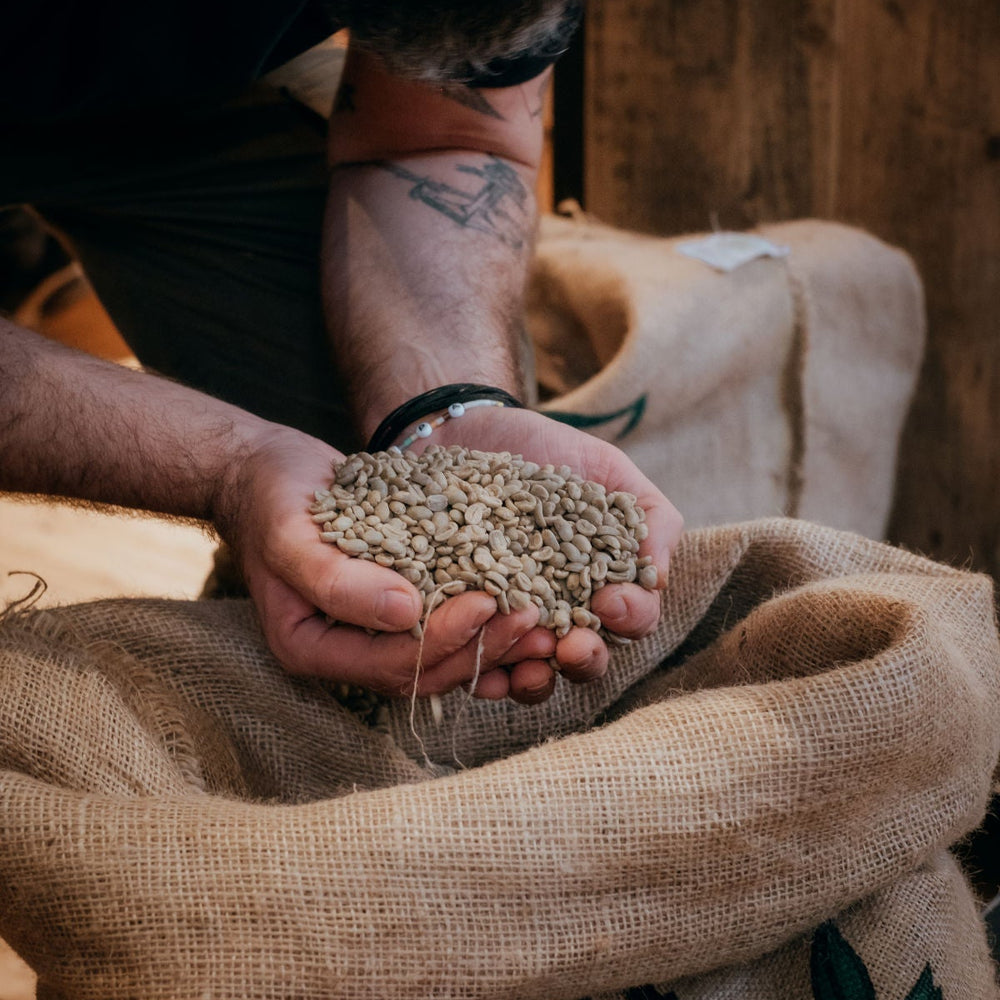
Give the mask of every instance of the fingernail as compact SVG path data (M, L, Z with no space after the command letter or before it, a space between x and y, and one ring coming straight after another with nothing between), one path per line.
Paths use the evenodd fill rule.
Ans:
M628 613L628 605L624 598L619 596L608 599L607 604L602 609L604 619L605 618L618 621L626 617Z
M415 603L411 595L397 590L387 590L381 592L376 600L375 611L376 618L382 627L390 629L402 629L409 628L414 623L417 610Z
M534 623L527 623L516 627L513 633L513 642L518 642L531 632L537 625L537 621Z
M550 694L554 686L552 682L539 686L533 686L525 688L521 697L521 701L526 704L535 704L546 699Z
M580 669L590 665L595 660L595 654L589 653L581 657L571 658L562 661L563 668Z
M488 598L488 602L483 602L473 617L474 628L478 629L483 626L497 614L497 608L495 600L491 597L483 592L483 596Z

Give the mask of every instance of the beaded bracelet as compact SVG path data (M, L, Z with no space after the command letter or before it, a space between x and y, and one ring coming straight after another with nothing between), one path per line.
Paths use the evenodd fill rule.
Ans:
M509 393L496 387L467 383L460 383L439 387L417 396L398 407L385 418L369 440L366 450L371 453L385 450L410 427L418 420L417 426L398 447L405 449L418 439L428 437L434 429L449 419L460 417L471 407L489 405L506 407L523 408L523 404ZM420 419L438 410L437 416L430 420Z
M449 419L461 417L468 409L483 406L503 407L505 405L502 401L487 399L475 399L464 403L458 402L450 404L447 410L430 421L425 420L417 424L413 432L406 437L398 446L400 450L405 450L418 439L429 437L435 428L440 426Z

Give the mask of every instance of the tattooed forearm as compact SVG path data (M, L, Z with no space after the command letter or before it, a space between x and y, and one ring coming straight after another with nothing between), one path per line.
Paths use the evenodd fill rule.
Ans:
M459 164L455 170L473 183L467 188L448 183L417 174L396 163L382 162L381 167L411 184L410 197L423 203L450 219L462 228L477 230L496 238L513 249L521 250L528 240L531 211L530 192L514 169L502 160L491 157L480 167Z
M473 88L462 85L443 85L439 88L441 95L470 109L501 121L506 119L494 108L481 92Z

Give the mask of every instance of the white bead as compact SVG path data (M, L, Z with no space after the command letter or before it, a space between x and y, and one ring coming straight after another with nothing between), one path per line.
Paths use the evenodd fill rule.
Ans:
M465 412L465 406L460 402L456 402L449 405L448 410L449 417L456 418L461 417Z
M417 425L415 432L418 438L428 438L432 433L433 429L430 423L426 422L422 422Z

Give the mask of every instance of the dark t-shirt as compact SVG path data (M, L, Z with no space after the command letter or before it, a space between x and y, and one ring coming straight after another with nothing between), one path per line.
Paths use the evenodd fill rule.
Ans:
M315 0L275 0L249 3L244 0L173 0L146 4L128 0L46 0L8 4L0 17L0 120L22 124L80 120L122 113L138 107L182 102L198 93L239 89L261 74L338 30Z
M248 83L344 27L320 0L159 0L149 4L128 0L28 0L6 4L0 16L0 123L14 126L80 122L155 106L165 110L205 93L236 93ZM565 43L565 33L549 51L490 65L486 78L470 81L471 85L509 86L535 76L558 57ZM573 3L571 19L579 18L579 8Z

